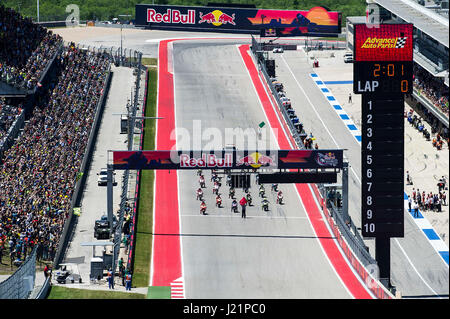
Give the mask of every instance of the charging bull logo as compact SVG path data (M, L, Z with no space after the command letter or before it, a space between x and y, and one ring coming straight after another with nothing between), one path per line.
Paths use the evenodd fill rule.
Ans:
M202 12L199 12L199 16L200 20L198 22L199 24L204 23L212 24L215 26L221 26L219 25L230 23L228 24L236 25L235 21L234 23L235 17L235 16L234 12L231 16L219 10L215 10L204 15Z
M240 157L237 154L236 162L236 166L240 166L244 165L246 166L250 166L253 168L258 168L262 166L266 167L268 166L275 167L276 163L275 156L267 156L256 152L253 153L247 156L238 158Z
M336 167L339 163L338 159L336 158L334 153L330 152L326 153L318 153L316 158L316 162L321 166Z

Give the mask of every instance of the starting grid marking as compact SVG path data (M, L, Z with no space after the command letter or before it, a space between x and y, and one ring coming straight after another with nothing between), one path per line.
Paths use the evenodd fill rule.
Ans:
M360 145L361 141L361 133L345 111L327 87L326 84L352 84L354 81L331 81L325 82L315 73L310 73L311 78L321 91L322 93L347 127ZM449 250L446 244L439 236L427 219L419 212L418 217L414 217L414 212L409 212L408 203L408 197L406 193L404 193L404 199L405 209L411 216L418 227L423 233L429 241L431 245L442 258L447 265L449 265Z

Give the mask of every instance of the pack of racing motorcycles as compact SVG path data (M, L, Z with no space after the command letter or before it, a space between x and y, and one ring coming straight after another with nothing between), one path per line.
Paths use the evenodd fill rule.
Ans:
M231 207L231 212L236 213L238 212L238 205L246 205L253 206L253 199L248 188L244 188L245 195L239 203L235 197L235 190L232 186L232 178L229 173L226 178L226 185L229 187L228 198L232 200ZM206 215L207 206L205 202L203 188L206 188L206 183L205 178L201 169L200 168L197 172L199 187L196 192L196 199L200 201L200 214ZM216 207L221 208L222 206L222 200L220 191L222 176L219 176L216 170L211 170L211 181L213 184L212 192L216 197ZM259 187L259 196L261 199L261 209L264 211L269 211L269 202L265 195L266 195L264 186L262 183ZM278 189L278 184L271 184L271 191L276 193L276 203L283 206L283 195L282 191Z

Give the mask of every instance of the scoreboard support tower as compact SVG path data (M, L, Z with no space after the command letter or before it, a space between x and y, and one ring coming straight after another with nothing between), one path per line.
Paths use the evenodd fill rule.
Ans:
M361 209L361 228L363 238L375 238L375 258L377 262L379 279L381 283L389 289L393 288L390 281L390 272L391 254L390 239L394 237L404 237L404 94L412 93L413 55L413 24L382 24L376 27L365 24L356 24L354 35L354 77L353 86L354 94L362 94L362 121L361 158L362 162L361 183L362 204Z

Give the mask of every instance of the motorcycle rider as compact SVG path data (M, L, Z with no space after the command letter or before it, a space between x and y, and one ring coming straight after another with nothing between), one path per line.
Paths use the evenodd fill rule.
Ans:
M232 180L231 176L232 175L227 175L226 185L231 186L231 178Z
M203 200L200 206L200 213L204 215L206 215L206 209L207 207L204 201Z
M203 194L203 192L201 188L198 188L197 193L196 191L197 195L197 200L202 200Z
M234 198L235 192L234 188L230 188L229 193L229 198L235 199Z
M220 208L222 203L222 200L219 194L217 194L216 199L216 206Z
M278 184L275 183L271 185L273 186L271 187L272 191L273 191L277 192L278 190Z
M260 197L264 197L265 194L265 190L263 185L261 184L259 189L259 193Z
M247 193L246 195L246 199L250 207L251 205L252 207L252 197L250 193Z
M205 188L205 180L203 175L200 175L199 182L201 188Z
M283 196L281 189L277 194L277 204L281 204L280 205L282 204Z
M235 213L237 212L237 207L238 203L236 199L233 199L231 209L232 212Z
M213 188L213 194L217 194L218 196L219 184L218 182L215 182Z
M268 198L264 198L262 201L262 208L264 211L268 211L268 207L269 203L267 199Z

